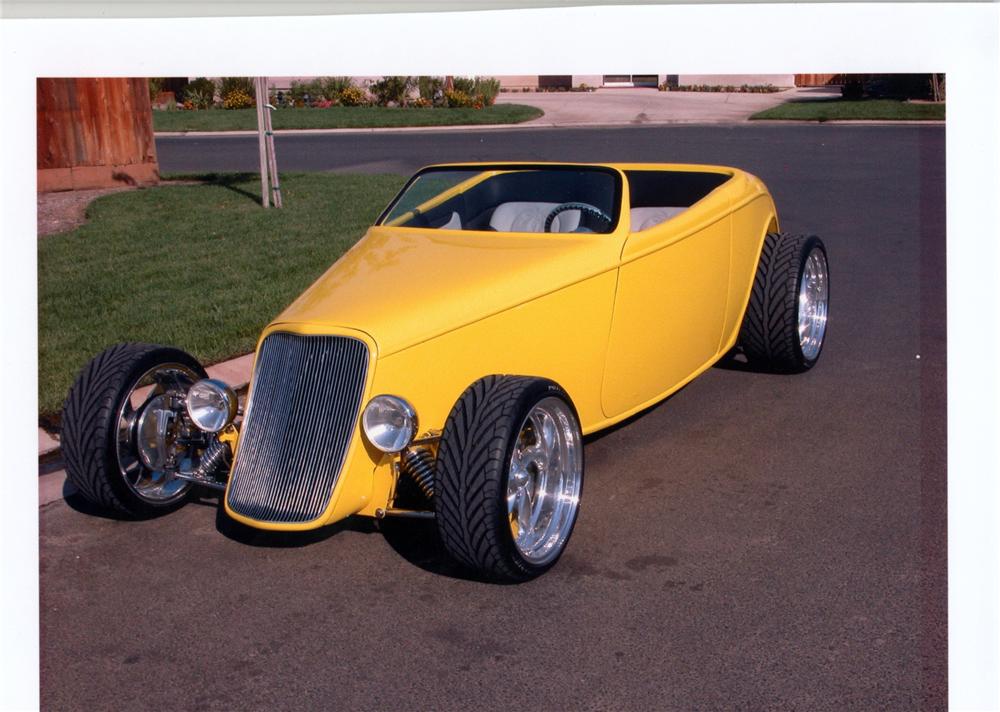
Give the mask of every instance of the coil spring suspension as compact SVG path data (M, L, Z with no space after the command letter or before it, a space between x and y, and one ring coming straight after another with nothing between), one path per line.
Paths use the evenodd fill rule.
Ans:
M417 448L404 451L401 460L401 472L407 475L417 486L428 501L432 501L434 492L434 480L435 458L427 448Z
M204 452L196 471L197 475L203 478L210 479L216 479L215 474L222 467L228 468L230 452L229 446L217 439L214 439Z

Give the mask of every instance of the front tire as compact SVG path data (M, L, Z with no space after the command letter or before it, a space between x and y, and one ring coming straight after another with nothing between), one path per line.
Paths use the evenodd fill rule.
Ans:
M500 582L520 582L536 577L553 567L566 547L577 518L583 483L583 445L578 416L566 392L555 383L543 379L513 376L488 376L471 385L456 403L446 423L438 453L434 496L437 526L445 549L456 561L488 579Z
M818 236L769 233L765 238L750 298L739 335L739 345L752 366L764 370L782 373L803 372L813 367L818 360L825 340L829 302L829 271L825 246Z
M85 366L69 391L63 410L61 443L68 478L87 500L120 516L146 518L171 511L184 503L192 483L172 477L168 469L151 460L149 448L140 453L139 426L148 410L150 428L159 427L161 422L152 422L160 413L175 406L194 382L207 376L203 368L191 355L175 348L136 343L125 343L110 347ZM161 423L164 429L172 428L169 417Z

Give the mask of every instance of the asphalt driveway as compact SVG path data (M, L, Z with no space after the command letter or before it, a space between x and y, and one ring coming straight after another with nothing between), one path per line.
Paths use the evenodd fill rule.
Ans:
M786 231L818 231L828 244L833 282L828 344L816 369L798 377L752 373L727 360L660 405L588 442L584 508L568 552L553 572L528 585L492 586L462 579L442 558L427 526L397 525L383 535L362 519L304 536L266 534L235 525L208 499L154 522L127 523L90 515L79 501L57 502L41 508L41 700L44 709L657 709L938 709L947 700L944 127L756 126L497 131L278 138L278 158L288 170L359 170L401 172L432 161L510 158L577 160L671 160L730 163L759 174L772 188ZM200 152L202 170L241 169L240 139L157 141L163 170L187 170Z

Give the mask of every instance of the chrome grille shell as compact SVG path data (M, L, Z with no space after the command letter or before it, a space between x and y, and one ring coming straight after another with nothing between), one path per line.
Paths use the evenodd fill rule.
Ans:
M346 336L317 336L275 332L265 338L258 352L252 385L229 486L226 494L228 507L234 513L260 522L303 523L318 519L328 507L356 430L369 366L369 349L362 340Z

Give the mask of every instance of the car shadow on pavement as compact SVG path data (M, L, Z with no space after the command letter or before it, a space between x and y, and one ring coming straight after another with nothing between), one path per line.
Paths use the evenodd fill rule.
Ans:
M735 347L718 360L712 367L723 370L758 373L765 373L767 372L756 368L749 363L745 355Z
M447 554L439 537L435 521L392 517L379 521L378 526L389 546L406 561L416 567L433 574L466 581L482 583L495 583L464 568L458 564Z
M63 484L62 491L62 500L74 511L90 516L117 521L135 521L137 517L113 510L107 509L92 502L83 496L70 480L66 479ZM173 507L167 508L153 518L166 515L173 512L181 506L199 506L220 507L219 495L211 491L196 487L189 497L183 503Z
M258 529L241 523L227 515L221 501L217 504L216 523L216 530L224 536L239 543L254 547L269 548L295 548L307 546L324 541L344 531L351 531L359 533L374 534L377 530L372 521L359 517L349 517L333 524L315 529L300 531L282 531Z

